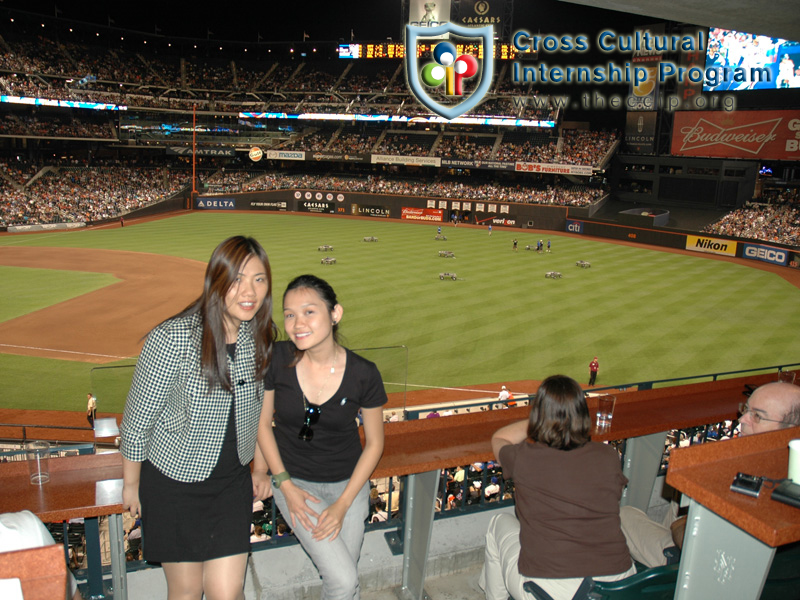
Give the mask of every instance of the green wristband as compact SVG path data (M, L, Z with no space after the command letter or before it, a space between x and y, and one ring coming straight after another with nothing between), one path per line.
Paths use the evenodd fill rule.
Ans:
M286 471L282 472L272 476L272 482L275 488L280 488L283 482L291 480L291 475Z

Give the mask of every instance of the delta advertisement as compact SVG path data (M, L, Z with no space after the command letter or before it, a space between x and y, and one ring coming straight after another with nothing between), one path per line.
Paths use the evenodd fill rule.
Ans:
M692 251L722 255L736 257L737 242L713 238L688 235L686 237L686 249Z
M681 111L675 112L671 150L672 155L685 156L785 160L800 160L800 110L766 110L762 111Z
M444 211L441 209L427 208L401 207L401 219L423 221L436 221L441 222L443 219Z
M218 198L198 197L195 202L195 209L218 210L236 210L236 202L235 198Z

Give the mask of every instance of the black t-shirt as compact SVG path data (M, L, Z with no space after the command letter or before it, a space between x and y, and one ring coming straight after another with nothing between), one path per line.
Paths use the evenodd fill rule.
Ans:
M339 482L350 478L362 451L356 418L360 409L380 407L388 401L379 372L375 364L346 349L346 365L341 385L321 407L319 421L311 427L314 433L311 441L302 440L298 436L305 419L305 407L295 368L288 366L294 358L294 345L289 341L275 343L272 360L265 380L265 389L275 391L274 433L284 466L292 477L319 482Z

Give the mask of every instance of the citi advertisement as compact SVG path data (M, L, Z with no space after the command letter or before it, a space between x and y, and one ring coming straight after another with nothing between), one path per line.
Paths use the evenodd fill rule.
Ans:
M759 244L744 243L743 246L743 257L749 259L758 260L781 266L786 266L789 258L789 252L783 249Z
M402 207L401 210L401 219L421 221L431 221L442 222L444 213L443 209L425 208Z
M736 257L737 242L713 238L687 235L686 242L686 249L692 251Z
M236 200L233 198L216 198L198 197L195 202L195 208L198 209L223 210L236 210Z
M769 111L680 111L675 113L671 151L672 155L689 156L757 159L800 160L800 111L784 110Z
M567 220L566 225L566 231L570 233L574 233L581 234L583 233L583 222L579 221Z

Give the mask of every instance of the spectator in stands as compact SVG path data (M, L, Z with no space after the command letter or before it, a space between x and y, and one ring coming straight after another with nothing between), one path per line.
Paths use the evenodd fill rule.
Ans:
M357 568L369 509L369 478L382 455L384 440L382 408L388 399L376 365L340 345L338 330L344 312L328 282L312 275L301 275L289 283L283 298L284 324L289 341L277 342L265 382L265 391L259 431L259 441L273 478L275 490L274 499L285 518L289 520L296 536L317 567L322 578L322 597L327 598L358 598L359 581ZM361 412L365 443L363 451L355 418Z
M567 376L555 375L543 380L531 405L529 418L503 427L492 435L493 452L503 469L504 477L513 478L516 486L516 516L507 513L494 516L490 522L486 538L486 559L479 583L485 591L487 600L506 600L510 594L516 600L522 600L528 597L522 586L528 580L534 581L556 600L570 600L586 575L601 580L619 580L635 573L620 525L619 502L627 480L622 473L618 453L612 446L590 441L591 420L582 389L577 382Z
M633 507L623 506L620 512L622 526L632 557L650 568L668 563L663 550L672 546L682 548L687 517L677 517L677 504L673 502L663 522L658 523L648 518L644 512ZM739 420L743 436L767 432L800 425L800 387L789 383L773 382L759 387L750 396L748 401L740 406L741 416Z
M240 598L250 543L250 529L253 497L265 498L271 489L256 438L263 395L263 385L276 332L271 315L271 271L266 253L255 239L237 236L226 239L215 248L206 270L203 294L183 311L158 325L149 333L136 366L121 425L123 468L122 504L134 517L141 516L145 536L144 559L162 564L171 598ZM252 479L249 464L255 454L256 466Z

